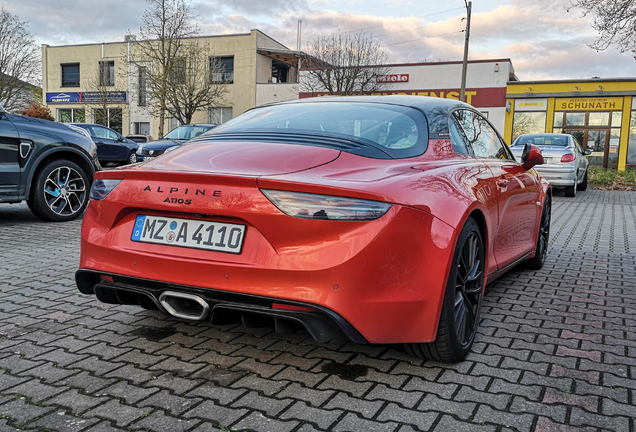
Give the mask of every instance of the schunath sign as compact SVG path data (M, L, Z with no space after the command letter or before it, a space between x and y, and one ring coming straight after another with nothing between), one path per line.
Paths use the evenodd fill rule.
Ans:
M603 111L622 110L623 102L623 97L609 97L607 98L560 98L556 99L555 109L558 111Z

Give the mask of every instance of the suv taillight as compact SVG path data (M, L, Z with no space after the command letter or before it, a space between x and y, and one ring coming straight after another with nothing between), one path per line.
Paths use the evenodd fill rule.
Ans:
M566 154L562 156L561 161L562 162L571 162L575 160L575 155L573 154Z

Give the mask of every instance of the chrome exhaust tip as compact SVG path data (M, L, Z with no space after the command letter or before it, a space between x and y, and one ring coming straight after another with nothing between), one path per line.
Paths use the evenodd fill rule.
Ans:
M200 321L206 318L209 312L210 308L207 302L200 297L192 294L170 291L165 291L158 297L161 304L169 314L178 318L196 321Z

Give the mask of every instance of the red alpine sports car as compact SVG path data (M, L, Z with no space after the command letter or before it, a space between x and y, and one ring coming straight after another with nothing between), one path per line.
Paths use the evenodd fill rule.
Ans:
M357 343L404 343L414 356L453 363L467 356L476 335L484 286L524 259L534 268L541 268L546 256L550 229L551 187L532 167L544 161L539 149L528 144L519 163L487 119L472 107L459 101L411 96L361 96L295 100L255 108L155 160L96 174L82 228L81 262L75 278L80 291L107 303L141 305L190 321L241 322L246 326L270 324L278 331L290 331L302 325L318 342L346 336Z

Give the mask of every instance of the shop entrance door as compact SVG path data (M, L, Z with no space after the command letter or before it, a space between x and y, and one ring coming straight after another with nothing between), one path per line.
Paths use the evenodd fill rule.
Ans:
M591 165L600 166L607 168L611 165L616 165L617 159L617 148L610 148L610 129L596 129L565 129L563 133L568 133L576 138L582 146L584 151L589 148L593 153L587 157ZM611 152L613 149L616 155Z

